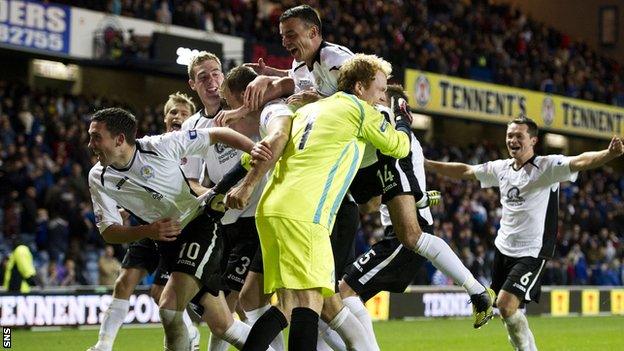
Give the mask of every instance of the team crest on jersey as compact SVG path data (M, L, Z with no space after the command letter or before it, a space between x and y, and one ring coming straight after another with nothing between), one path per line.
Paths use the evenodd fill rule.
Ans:
M154 177L155 175L154 169L153 167L149 165L144 165L146 166L141 167L140 172L141 176L146 180L148 180Z
M508 190L507 195L507 203L511 206L519 206L523 204L524 204L525 200L521 195L520 197L520 192L519 188L515 186Z

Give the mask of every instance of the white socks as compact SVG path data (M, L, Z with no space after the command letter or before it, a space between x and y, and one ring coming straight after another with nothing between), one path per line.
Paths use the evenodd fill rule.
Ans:
M252 327L255 323L264 313L270 309L271 305L266 305L259 308L245 312L247 319L245 323L251 327ZM282 330L270 344L271 347L276 351L285 351L285 346L283 334Z
M380 351L376 343L372 343L369 337L361 337L367 334L365 329L355 316L350 312L349 308L343 307L341 311L334 318L328 325L337 332L347 344L348 349L353 350L363 350Z
M319 332L319 338L317 342L317 351L327 350L328 349L336 351L347 351L347 347L345 343L341 337L337 332L330 328L328 324L319 318L319 322L318 326Z
M518 309L514 314L507 318L502 318L507 329L510 341L515 350L520 351L537 351L537 349L533 335L529 327L528 322L524 314Z
M362 301L358 296L352 296L342 299L343 303L359 321L364 328L369 339L372 344L377 345L377 343L372 323L370 316L366 307Z
M469 295L482 293L485 289L482 285L478 283L467 268L463 265L461 261L444 240L431 234L423 232L418 240L415 251L418 254L430 260L433 265L448 277L449 277L457 284L465 288Z
M208 351L227 351L229 347L230 344L226 341L220 338L213 333L211 333L209 340L208 347Z
M183 320L183 312L174 310L162 309L159 310L161 319L165 333L165 345L164 347L165 351L172 350L179 351L186 350L190 350L190 345L189 334Z
M95 346L96 349L107 351L111 351L115 339L118 331L123 323L129 309L129 301L121 299L113 298L108 309L104 314L98 337L98 341Z

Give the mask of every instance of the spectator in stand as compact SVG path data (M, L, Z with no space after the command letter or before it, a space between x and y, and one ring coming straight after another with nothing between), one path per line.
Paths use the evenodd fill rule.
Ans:
M99 285L108 286L112 286L117 278L121 269L121 264L118 259L114 255L114 249L112 245L106 245L105 247L104 254L100 258L98 263L99 269Z

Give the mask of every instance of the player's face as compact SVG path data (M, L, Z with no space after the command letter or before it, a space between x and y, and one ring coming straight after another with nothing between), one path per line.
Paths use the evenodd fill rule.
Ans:
M214 60L209 59L194 67L194 79L189 81L190 88L197 92L201 100L205 105L212 104L218 104L220 101L219 90L224 79L224 75L218 62Z
M517 124L513 123L508 126L506 136L506 143L510 156L515 159L524 162L533 155L533 148L537 141L537 137L531 137L528 132L528 126L525 124Z
M238 94L231 92L229 88L226 88L222 89L221 95L226 102L229 108L232 109L236 109L242 106L243 102L241 94L236 95Z
M290 18L280 23L279 28L283 46L293 57L297 61L311 61L318 48L313 40L318 34L317 26L311 26L299 18Z
M94 121L90 124L88 132L90 136L88 146L100 162L102 166L107 166L114 162L117 154L119 154L118 148L123 141L120 137L113 137L107 128L105 123Z
M187 104L183 103L175 103L173 107L169 110L164 119L166 130L168 132L180 130L182 124L191 114L191 110Z
M370 84L368 88L364 88L362 85L359 89L356 85L356 95L361 99L365 101L374 106L376 104L380 104L384 102L386 98L387 80L387 76L381 71L377 71L375 78Z

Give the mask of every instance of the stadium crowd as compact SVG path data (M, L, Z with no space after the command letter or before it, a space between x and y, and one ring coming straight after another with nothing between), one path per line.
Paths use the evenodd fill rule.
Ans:
M320 10L326 40L344 45L356 52L375 53L386 58L397 67L412 67L432 72L492 82L588 100L624 106L624 72L615 60L600 56L584 43L572 40L570 36L535 20L506 4L490 4L488 0L455 1L449 0L361 1L313 0L310 5ZM248 41L279 42L278 19L283 9L296 5L299 1L231 1L111 0L107 2L83 0L79 1L54 1L106 12L244 37Z
M64 95L49 91L38 91L20 83L12 83L0 80L0 255L5 260L16 240L28 243L34 253L36 264L41 280L48 286L63 285L110 283L110 276L114 275L125 248L117 245L113 251L105 245L94 224L94 216L86 182L87 171L95 161L87 147L87 126L91 112L103 107L124 105L101 97ZM564 183L561 188L558 244L555 259L549 261L544 274L544 284L571 285L575 284L622 285L624 274L622 263L624 256L624 180L606 166L599 170L581 173L576 183ZM443 195L442 205L433 209L436 233L449 243L475 275L484 282L489 282L494 239L501 213L497 190L480 190L476 182L461 182L429 174L427 187L440 190ZM506 151L483 141L466 148L443 144L429 145L423 140L426 156L433 160L458 161L474 164L506 156ZM139 119L139 136L156 134L164 129L161 116L162 106L145 107L141 111L127 106ZM363 217L358 236L358 251L363 252L383 234L378 214ZM451 284L428 263L415 282L423 284Z

